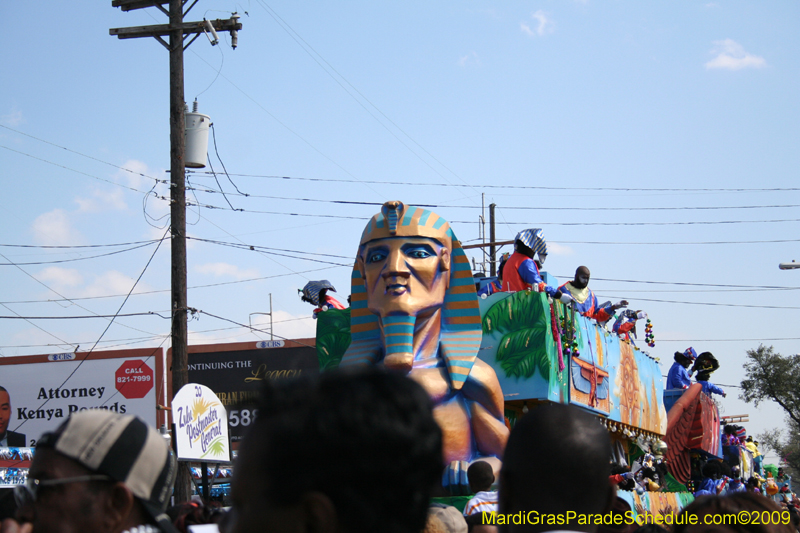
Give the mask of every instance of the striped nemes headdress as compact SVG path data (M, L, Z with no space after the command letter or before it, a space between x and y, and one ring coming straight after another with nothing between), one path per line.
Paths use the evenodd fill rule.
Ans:
M434 213L424 209L405 205L397 200L383 204L381 212L372 217L361 236L359 252L366 243L379 239L401 237L422 237L434 239L450 250L451 259L449 286L446 292L442 310L441 336L439 340L440 353L446 363L453 389L460 390L471 370L481 343L482 329L478 301L469 261L446 220ZM342 360L341 366L376 364L382 353L413 352L413 334L416 316L387 316L382 319L388 347L382 347L379 317L368 310L368 296L357 261L352 272L351 299L351 343Z
M543 230L538 228L532 228L521 231L517 235L514 241L520 241L538 255L540 263L544 264L547 254L547 244L543 234Z
M320 302L319 298L319 294L323 289L336 291L332 284L327 280L321 280L319 281L309 281L302 290L302 294L314 305L319 306L326 302Z

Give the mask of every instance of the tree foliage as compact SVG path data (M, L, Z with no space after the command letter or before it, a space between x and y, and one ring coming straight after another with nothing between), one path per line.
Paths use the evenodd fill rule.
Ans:
M800 354L785 356L773 351L774 348L761 345L756 349L747 351L747 361L744 366L746 377L741 383L742 391L740 398L746 402L752 403L757 406L764 401L773 401L779 405L794 423L795 427L800 426L800 374Z
M787 465L794 481L800 473L800 428L791 421L787 431L780 429L772 429L758 435L755 439L759 441L759 450L763 453L772 450L781 458L781 462Z
M747 350L747 361L744 366L746 378L741 381L742 391L739 398L756 406L765 401L773 401L783 409L787 417L786 433L781 429L772 429L758 436L762 452L768 449L775 451L786 464L796 473L800 472L800 354L784 356L774 351L772 347L760 345L756 350Z

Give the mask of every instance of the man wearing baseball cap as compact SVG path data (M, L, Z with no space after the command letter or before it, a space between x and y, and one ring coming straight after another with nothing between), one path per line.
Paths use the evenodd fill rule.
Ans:
M19 522L9 519L0 525L0 533L177 533L164 511L171 495L176 473L176 463L165 441L156 430L137 417L104 410L88 410L75 413L54 432L44 434L39 440L26 484L15 488Z

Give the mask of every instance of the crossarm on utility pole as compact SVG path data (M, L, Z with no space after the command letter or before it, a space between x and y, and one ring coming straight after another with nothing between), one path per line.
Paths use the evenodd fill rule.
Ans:
M112 0L112 7L119 7L124 12L151 7L157 7L163 11L165 11L162 6L170 3L169 0Z
M169 36L173 30L172 24L159 24L161 25L136 26L121 28L110 28L108 33L112 36L116 36L120 39L138 38L145 37L160 37ZM231 19L218 19L210 21L216 31L221 31L242 30L242 24L238 22L234 23ZM183 35L201 33L205 31L203 20L197 22L184 22L179 25L182 30Z

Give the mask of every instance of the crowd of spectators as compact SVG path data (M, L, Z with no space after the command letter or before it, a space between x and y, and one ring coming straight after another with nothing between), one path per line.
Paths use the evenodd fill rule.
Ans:
M442 433L433 415L431 401L423 387L406 377L373 368L355 371L331 371L320 376L265 384L259 406L259 415L240 447L232 484L231 508L188 502L168 508L177 466L164 438L139 418L100 410L75 413L55 431L41 436L26 484L16 488L14 516L2 516L1 533L197 533L218 527L222 533L315 532L419 532L566 531L632 533L658 533L664 530L657 525L579 523L578 519L556 525L544 520L535 523L513 517L570 516L619 515L625 517L643 514L617 495L616 483L637 485L636 477L623 468L612 475L610 436L594 416L576 407L554 404L536 407L516 422L508 440L498 480L487 462L475 461L467 471L472 495L462 512L435 499L443 477ZM775 499L764 486L737 478L735 469L724 470L724 463L709 461L702 467L703 481L697 489L695 501L681 510L673 529L675 533L719 532L790 533L799 531L798 498L791 493L791 478L781 469L776 477L788 489ZM787 519L745 524L706 525L702 519L708 515L735 515L742 512ZM653 457L644 456L637 471L649 468L658 474ZM694 526L679 518L691 515L701 519Z

